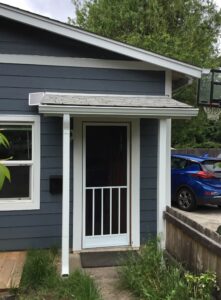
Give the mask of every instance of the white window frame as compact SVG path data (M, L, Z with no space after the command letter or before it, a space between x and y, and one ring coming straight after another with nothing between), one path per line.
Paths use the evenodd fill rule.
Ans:
M40 209L40 116L32 115L0 115L0 124L9 125L28 125L32 127L32 160L24 161L14 161L16 160L1 161L4 165L9 166L30 166L31 171L30 176L30 198L0 198L0 211L6 211L27 210Z

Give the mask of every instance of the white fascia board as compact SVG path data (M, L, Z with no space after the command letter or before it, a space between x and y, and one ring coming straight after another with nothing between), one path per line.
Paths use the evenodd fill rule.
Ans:
M198 108L148 108L114 107L81 106L55 105L39 105L39 113L43 113L49 115L59 115L68 114L79 116L98 116L102 117L103 116L128 117L157 118L189 118L197 116L198 112Z
M60 57L52 56L34 55L12 54L0 54L0 63L9 64L22 64L35 65L58 66L76 67L97 68L118 69L141 70L164 71L164 68L148 63L143 62L139 61L134 61L110 60L89 58L69 57Z
M202 73L202 69L195 66L189 65L185 63L169 58L141 49L113 40L79 29L75 27L36 15L11 7L7 7L0 4L0 16L2 16L22 23L42 29L51 32L86 43L95 46L127 56L136 59L156 65L165 68L185 74L193 77L200 78Z

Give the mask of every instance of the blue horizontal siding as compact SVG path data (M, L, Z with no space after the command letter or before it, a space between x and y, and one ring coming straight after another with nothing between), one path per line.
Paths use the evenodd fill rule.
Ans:
M0 250L11 250L31 248L47 247L55 245L60 246L61 238L62 202L61 195L53 195L49 193L49 177L52 175L62 174L62 138L62 122L61 118L47 118L47 122L44 122L45 118L41 116L41 190L40 197L41 199L40 210L14 211L0 212ZM50 150L54 154L50 156ZM28 105L26 103L26 109L28 109Z
M50 237L48 236L44 237L40 236L42 237L31 238L33 237L28 238L26 237L22 239L17 238L1 240L1 251L14 250L22 250L40 248L45 248L56 247L60 247L61 243L61 238L59 235L56 237Z
M79 68L24 65L0 64L0 108L1 114L38 114L37 108L28 106L28 96L30 92L43 91L85 92L92 93L133 94L158 95L164 95L164 90L165 76L164 72L150 71L126 70L113 70L90 68ZM41 116L41 205L40 210L19 211L9 212L0 212L0 250L10 250L40 247L47 247L55 245L60 245L61 239L61 195L51 195L49 192L49 179L51 175L62 175L62 118L48 117ZM156 180L157 120L141 120L141 241L146 240L149 235L156 233ZM72 178L71 180L71 211L72 209ZM72 222L72 214L70 219Z
M38 29L34 27L13 21L0 16L0 53L16 54L39 55L65 57L79 57L107 59L124 60L130 59L125 56L87 44L51 33L44 30Z
M90 93L124 94L157 95L164 95L165 91L165 73L161 71L148 71L126 70L111 69L83 68L58 67L44 66L17 65L5 64L0 64L0 110L7 113L9 108L25 113L37 112L36 107L27 107L27 101L29 93L47 91L51 92ZM60 73L65 71L66 69L71 78L60 77ZM37 70L41 76L41 77L35 75ZM4 73L7 66L7 77ZM44 75L48 73L48 77ZM25 72L27 75L23 76ZM16 108L14 105L16 102Z

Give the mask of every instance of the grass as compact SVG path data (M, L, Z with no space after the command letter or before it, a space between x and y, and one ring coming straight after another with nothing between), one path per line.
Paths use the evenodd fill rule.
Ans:
M13 290L14 294L16 294L16 299L23 300L60 300L58 299L67 300L71 299L82 300L101 300L100 293L95 283L91 277L81 270L77 270L69 275L67 278L62 278L58 273L56 267L56 262L57 256L55 250L33 250L28 252L27 258L23 272L20 286L18 290Z
M188 273L184 273L183 268L165 262L163 256L163 252L159 250L158 243L155 239L143 247L138 255L130 254L127 259L124 266L120 270L120 274L121 282L124 288L127 288L133 292L139 299L158 300L185 300L189 299L194 300L210 300L212 292L216 286L216 277L214 274L206 273L198 276Z

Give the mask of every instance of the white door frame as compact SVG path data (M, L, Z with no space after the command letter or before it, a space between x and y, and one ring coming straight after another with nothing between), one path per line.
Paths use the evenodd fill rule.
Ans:
M83 123L86 122L117 123L131 123L131 154L130 191L128 191L131 199L130 210L131 214L130 218L130 246L136 248L140 247L140 119L126 119L120 120L116 118L105 119L99 118L74 118L74 129L73 133L74 145L74 156L73 160L74 164L73 169L74 169L73 188L74 191L73 196L73 251L81 251L83 248L83 179Z

